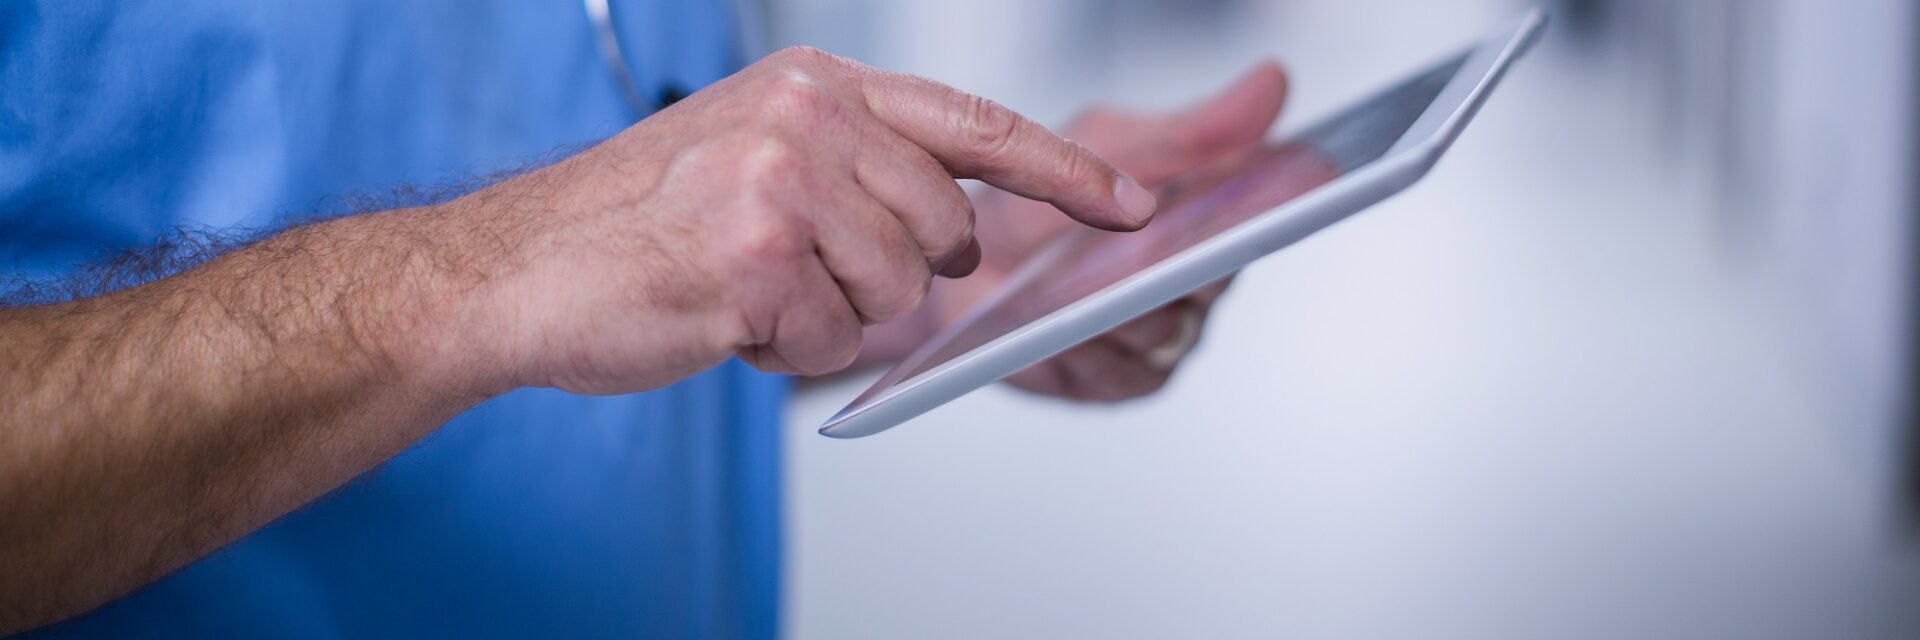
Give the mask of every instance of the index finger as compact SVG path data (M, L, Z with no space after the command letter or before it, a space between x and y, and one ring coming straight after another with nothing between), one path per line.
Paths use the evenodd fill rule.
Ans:
M1109 230L1135 230L1147 224L1157 206L1156 198L1133 180L1087 149L1056 134L998 103L922 78L868 69L859 80L869 112L893 131L927 151L956 178L975 178L1024 197L1048 202L1082 223Z

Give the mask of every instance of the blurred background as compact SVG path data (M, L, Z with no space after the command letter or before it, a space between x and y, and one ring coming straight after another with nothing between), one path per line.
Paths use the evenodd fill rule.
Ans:
M1519 66L1435 172L1406 193L1247 269L1220 307L1196 355L1162 394L1116 407L1074 406L999 388L978 392L878 438L836 442L811 433L866 382L810 389L789 412L787 635L796 638L1684 638L1920 637L1920 576L1908 382L1914 193L1920 6L1899 0L1558 1L1544 44ZM1525 10L1516 0L763 0L770 45L810 44L885 68L933 77L1057 125L1091 102L1166 109L1205 94L1265 55L1291 69L1293 96L1281 130L1292 129L1454 49Z

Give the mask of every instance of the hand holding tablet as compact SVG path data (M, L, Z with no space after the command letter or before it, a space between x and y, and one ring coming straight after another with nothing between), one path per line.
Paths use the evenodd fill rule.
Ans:
M1426 173L1460 133L1512 62L1535 41L1547 22L1544 14L1536 10L1482 42L1292 137L1261 148L1230 173L1178 180L1151 225L1137 232L1114 232L1082 227L1062 233L1020 267L1001 289L903 360L821 428L823 435L848 438L874 434L1029 366L1232 274L1247 264L1403 190Z

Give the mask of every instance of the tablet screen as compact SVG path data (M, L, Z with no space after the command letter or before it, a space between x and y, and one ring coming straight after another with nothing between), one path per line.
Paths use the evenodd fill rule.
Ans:
M1237 226L1383 156L1431 104L1466 60L1465 55L1419 74L1302 133L1257 148L1228 170L1213 176L1196 176L1170 185L1151 224L1136 232L1111 232L1077 226L1054 239L1016 273L997 295L921 348L853 402L857 407L902 381L910 379L1123 280L1129 276Z

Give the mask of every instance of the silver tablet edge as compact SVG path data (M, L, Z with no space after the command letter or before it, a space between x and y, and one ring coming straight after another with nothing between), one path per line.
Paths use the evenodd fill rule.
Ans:
M1400 192L1424 175L1458 136L1517 57L1536 42L1548 18L1537 8L1524 15L1511 30L1502 29L1471 49L1467 61L1402 137L1379 159L1334 182L1253 218L1242 226L1209 239L1125 279L909 379L898 382L885 393L840 411L819 428L820 434L846 440L881 432L1053 355L1234 272L1257 260Z

